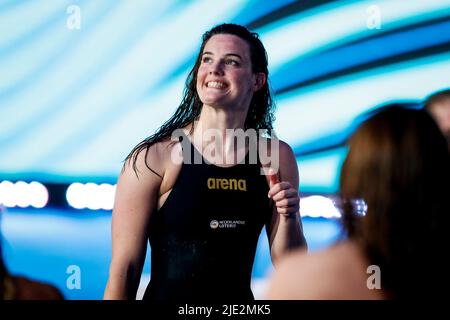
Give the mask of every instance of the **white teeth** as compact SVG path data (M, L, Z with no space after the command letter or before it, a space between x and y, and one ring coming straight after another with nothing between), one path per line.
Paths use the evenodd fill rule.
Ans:
M214 81L207 83L207 87L216 88L220 89L226 87L225 83Z

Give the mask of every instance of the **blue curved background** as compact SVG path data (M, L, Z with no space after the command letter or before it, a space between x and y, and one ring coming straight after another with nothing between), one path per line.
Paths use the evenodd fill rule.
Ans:
M450 1L437 0L425 1L221 1L35 1L0 1L0 151L0 178L66 182L88 179L99 182L114 182L123 159L134 145L155 131L175 110L182 94L184 81L197 53L202 32L214 25L225 21L245 24L259 33L268 50L271 81L278 107L276 126L279 136L293 146L300 162L305 166L302 188L304 192L335 191L337 160L345 153L339 148L355 117L387 101L399 99L421 99L431 92L449 86L450 54ZM79 29L67 27L75 17L71 5L79 9ZM334 159L326 166L322 164L330 157ZM328 176L316 173L324 170L328 172Z
M296 153L300 171L301 191L306 194L336 193L339 168L346 153L345 142L362 115L389 101L419 101L434 91L450 87L450 0L305 1L265 0L198 1L164 0L137 1L83 0L16 1L0 0L0 180L36 180L44 183L103 182L115 183L123 160L134 145L155 131L175 110L181 99L185 79L197 53L202 33L216 24L224 22L241 23L259 33L268 52L271 82L277 105L275 128L280 138L289 143ZM110 243L109 232L110 212L66 211L49 209L31 210L12 208L3 216L4 254L11 270L54 283L71 299L97 299L101 297L108 271ZM305 219L305 231L313 250L333 242L339 233L336 221ZM270 267L265 237L260 243L255 263L254 278L265 277ZM84 273L82 290L68 290L66 268L70 264L79 265Z

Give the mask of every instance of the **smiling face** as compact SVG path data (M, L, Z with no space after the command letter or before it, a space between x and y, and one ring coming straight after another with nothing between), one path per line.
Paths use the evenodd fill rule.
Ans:
M228 34L218 34L211 37L207 42L202 53L200 66L198 70L196 88L201 101L205 105L236 110L247 110L254 92L261 88L265 81L265 74L253 74L249 46L245 41L237 36Z

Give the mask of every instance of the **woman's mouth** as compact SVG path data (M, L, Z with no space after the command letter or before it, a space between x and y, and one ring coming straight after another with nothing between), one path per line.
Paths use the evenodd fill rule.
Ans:
M226 83L218 81L210 81L206 83L206 87L211 88L219 89L223 89L227 87L228 85Z

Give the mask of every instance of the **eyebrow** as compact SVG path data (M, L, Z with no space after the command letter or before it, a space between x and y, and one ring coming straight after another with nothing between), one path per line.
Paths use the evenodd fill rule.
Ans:
M243 60L241 56L238 54L232 53L229 53L225 54L225 57L233 56L239 58L241 60ZM209 54L210 55L215 55L211 52L206 51L206 52L203 53L202 56L205 55Z

